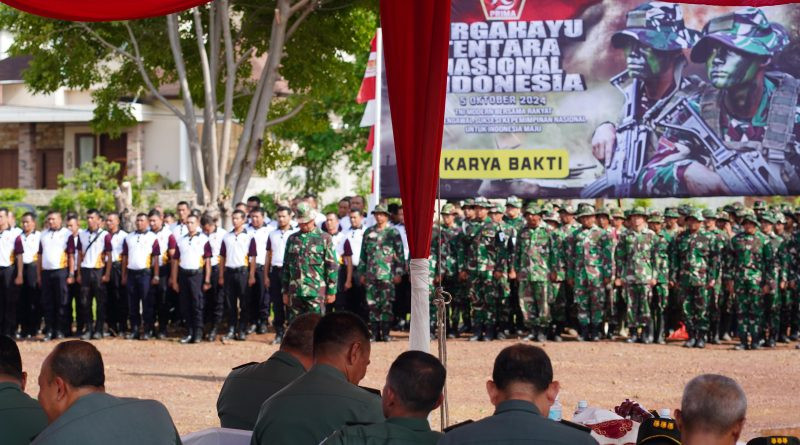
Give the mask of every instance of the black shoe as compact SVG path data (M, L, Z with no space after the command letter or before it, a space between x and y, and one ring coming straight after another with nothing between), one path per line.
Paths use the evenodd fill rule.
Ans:
M53 337L53 336L52 332L46 332L43 337L42 340L43 341L50 341Z
M696 343L696 339L694 338L690 338L689 340L684 343L683 347L686 348L691 348L695 347Z
M482 326L478 325L476 325L474 329L473 334L469 339L469 341L473 342L478 341L483 341L483 331Z
M130 333L128 333L125 337L126 339L131 340L139 340L141 337L138 329L134 331Z
M266 334L268 330L267 323L263 322L264 321L260 321L257 323L256 332L258 334Z
M389 322L381 322L380 325L381 340L385 342L390 342L394 341L394 338L390 335L390 331L391 325Z
M275 337L275 338L272 342L273 345L280 345L282 342L283 338L283 334L282 332L278 332Z
M489 341L493 341L497 339L496 329L494 326L490 325L491 326L488 326L486 330L486 334L484 338L484 340Z
M104 334L100 331L97 331L92 334L92 339L97 340L102 339L104 338Z
M456 339L457 337L457 335L451 332L452 333L448 333L447 336L448 339Z
M786 334L781 334L778 340L778 342L786 344L789 343L789 340Z
M792 342L797 341L800 337L800 333L799 335L796 331L789 336L789 338ZM798 349L800 349L799 347Z
M210 342L215 342L217 338L217 333L218 331L215 325L209 332L207 336L207 340Z
M140 338L140 340L146 341L151 339L151 331L149 330L145 330L142 334Z
M245 330L243 330L238 332L237 332L234 337L235 340L238 341L246 341L247 337L247 334Z
M532 333L523 338L525 339L523 340L530 341L537 341L537 340L536 336Z
M192 339L194 338L194 331L193 329L189 329L186 336L182 338L178 341L182 344L185 344L192 343Z
M256 325L254 324L250 324L246 332L247 334L251 334L255 332L256 330Z
M768 340L767 345L767 347L771 348L775 348L776 346L776 341L774 337L772 337Z
M91 334L89 331L85 331L81 333L79 337L82 340L87 341L91 339Z
M61 331L57 331L54 337L57 339L63 339L65 338L65 334L62 332Z
M507 334L503 331L501 331L497 333L496 338L498 340L505 340L508 338Z
M638 342L638 338L636 334L632 334L626 339L626 343L634 343Z
M581 325L579 334L577 337L577 341L581 342L584 341L590 341L591 339L589 332L589 327L587 326L582 326Z
M167 338L167 334L166 330L159 330L156 334L156 339L162 340Z
M743 343L740 343L734 346L734 350L738 350L736 351L742 350L746 350L750 348L745 344Z
M235 329L232 327L230 327L227 332L226 335L223 336L223 340L230 340L235 338Z
M694 347L702 349L705 348L706 344L704 339L705 338L701 336L701 337L697 339Z
M547 341L547 337L543 332L539 332L536 337L537 342L543 343Z
M381 340L381 328L380 323L376 322L372 322L374 323L371 323L370 336L370 341L373 342L377 342Z

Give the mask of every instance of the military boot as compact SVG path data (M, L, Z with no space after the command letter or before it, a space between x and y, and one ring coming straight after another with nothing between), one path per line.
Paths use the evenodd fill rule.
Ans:
M187 335L181 338L180 341L181 344L184 344L195 343L191 340L193 339L195 335L194 330L193 328L189 328L187 332Z
M563 332L563 326L559 323L557 323L553 325L553 341L557 342L561 342L563 340L560 334Z
M706 336L706 331L700 330L698 330L696 338L695 347L695 348L699 348L701 349L705 348L706 342L705 340Z
M580 342L585 341L590 341L591 339L589 331L589 327L588 325L586 326L580 326L580 330L578 335L576 340Z
M490 324L486 329L486 335L484 340L487 341L492 341L497 340L496 327L494 324Z
M608 328L608 330L605 336L607 340L613 340L617 329L617 325L614 323L609 323Z
M757 350L761 349L763 345L761 337L759 333L758 333L751 335L751 340L750 349L753 350Z
M646 344L652 344L654 340L654 332L652 320L645 325L645 326L643 330L643 342Z
M374 321L371 325L370 341L375 342L380 341L380 327L379 323L375 322Z
M777 332L770 332L769 340L767 342L767 347L771 348L775 348L776 347L777 339Z
M695 347L696 343L696 333L693 329L688 331L689 339L684 343L683 347L687 348L691 348Z
M478 341L482 341L483 339L483 330L481 325L477 323L474 326L473 334L469 339L469 341L473 342Z
M666 344L665 338L664 337L664 333L663 318L659 317L655 322L655 327L654 332L655 330L654 338L655 336L655 342L661 345Z
M386 342L390 342L395 340L394 339L390 334L390 330L391 326L390 322L381 322L381 333L382 341Z
M591 326L590 330L591 334L591 341L593 342L597 342L600 340L601 332L601 326L596 324Z
M212 325L211 329L208 334L206 339L210 342L215 342L217 338L218 330L217 325Z

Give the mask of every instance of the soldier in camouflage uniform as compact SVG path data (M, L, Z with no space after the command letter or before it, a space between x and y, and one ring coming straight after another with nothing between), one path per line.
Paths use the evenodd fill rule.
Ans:
M683 316L690 339L683 346L703 348L705 344L705 338L708 327L708 293L716 284L714 280L719 264L712 260L718 255L715 249L716 244L713 236L702 228L703 217L701 211L695 209L686 218L687 229L679 234L674 243L671 258L671 281L673 285L677 285L680 302L683 308Z
M653 328L651 317L650 305L652 296L652 288L656 283L656 254L655 245L657 241L657 234L646 226L647 211L642 207L634 207L630 213L632 228L623 233L619 240L615 250L615 281L617 286L624 286L627 303L627 317L629 329L628 342L634 342L653 343Z
M716 334L718 339L724 341L730 341L734 315L735 296L729 292L726 286L722 286L718 293L719 323L719 328ZM725 264L726 259L730 254L730 242L733 234L729 213L722 211L716 212L716 227L719 231L719 235L721 239L721 251L720 255L722 259L721 264ZM720 275L724 272L721 267Z
M758 217L761 224L761 232L768 238L773 254L775 266L769 270L772 274L767 281L777 284L771 288L764 301L764 311L763 328L769 333L764 338L768 347L775 347L778 340L781 323L782 296L785 292L787 277L786 269L787 265L785 254L784 239L774 231L774 227L778 222L777 216L772 210L762 210Z
M593 206L587 205L577 215L582 228L571 236L567 241L569 248L568 256L569 266L567 270L567 281L574 289L575 297L575 303L578 309L578 320L581 330L579 339L597 341L600 337L602 326L605 295L605 288L611 280L612 269L611 258L611 250L605 232L595 225L595 215Z
M789 340L796 341L800 338L800 282L797 281L800 276L800 226L795 225L794 230L791 235L791 239L787 247L787 257L789 265L788 275L789 277L789 291L790 295L788 307L787 322L789 326L790 332ZM794 211L795 219L800 222L800 205Z
M388 223L389 213L383 205L377 205L372 212L376 223L364 232L358 268L359 275L366 290L366 298L369 310L369 317L372 333L372 341L391 341L389 334L392 318L392 307L395 285L400 283L405 267L403 242L400 233Z
M514 307L519 304L510 302L511 289L510 285L512 276L510 272L497 280L496 323L497 330L496 337L501 340L506 339L511 334L512 324L512 315ZM490 217L494 223L500 226L506 240L508 240L507 264L509 269L512 267L514 259L514 249L517 233L515 227L503 221L504 211L502 206L498 204L493 207L490 212Z
M626 288L622 284L617 285L616 280L612 280L606 287L608 291L608 296L606 301L605 318L608 323L608 331L606 335L606 339L613 339L615 334L619 334L620 328L625 322L627 311L627 303ZM607 240L611 253L612 276L614 276L613 268L615 267L614 255L618 242L624 235L628 229L624 225L627 218L622 208L615 207L610 209L609 214L611 218L611 225L606 231Z
M761 347L761 327L763 320L763 298L777 285L773 280L776 275L774 256L772 245L767 236L758 230L758 219L752 210L747 210L742 215L744 232L737 234L731 241L731 253L725 270L726 274L727 285L731 291L735 291L737 302L737 312L740 344L736 346L736 350L747 349L757 349Z
M560 229L565 240L569 239L573 235L583 227L575 219L575 209L570 205L565 203L558 208L558 213L561 223ZM574 288L565 279L561 287L561 300L563 300L566 310L566 314L567 324L572 325L576 325L577 321L577 309L575 305L574 294ZM566 253L569 249L568 247L565 251Z
M335 249L330 235L317 228L315 221L316 213L306 202L297 205L297 222L301 230L290 235L286 242L282 282L283 302L289 310L289 322L298 315L309 312L321 313L326 303L331 304L335 302L338 276L338 266Z
M670 255L670 243L665 232L662 227L664 220L660 212L656 211L651 211L648 217L648 221L650 229L657 234L653 247L654 253L654 271L656 283L653 287L651 309L654 331L654 341L659 344L665 344L665 339L664 335L665 327L665 311L669 293Z
M560 220L557 214L551 210L543 215L543 220L550 226L551 240L552 244L549 282L548 287L548 305L550 309L551 324L548 339L558 342L562 341L561 333L566 325L567 317L567 311L566 302L562 290L562 284L566 278L567 256L567 249L566 236L564 232L560 230Z
M692 61L705 64L710 83L689 97L689 103L714 133L720 137L728 148L748 157L761 157L766 164L765 168L753 174L765 175L776 191L798 189L797 156L797 141L800 136L800 114L797 109L800 83L790 75L782 72L767 71L771 58L781 52L789 43L788 33L780 24L770 23L761 9L749 7L710 20L704 27L703 36L693 48L691 54ZM639 180L640 190L649 196L724 195L749 195L755 192L747 186L734 187L730 182L726 183L715 168L705 147L685 132L673 129L664 133L658 145L656 153L643 170ZM681 125L680 117L673 125Z
M519 279L521 299L520 305L523 309L526 326L530 331L527 340L545 341L550 327L550 266L554 260L556 255L553 248L553 237L549 228L542 220L540 208L530 203L525 209L524 213L527 224L518 234L516 243L512 273Z
M462 284L458 279L459 266L457 253L460 248L462 230L455 222L455 207L449 203L443 206L440 212L442 216L442 224L435 224L432 231L431 248L431 267L433 275L432 283L436 286L440 285L452 295L452 300L448 307L450 314L447 321L448 338L456 338L456 334L462 314L468 309L466 296L462 292ZM440 265L436 264L441 256L442 261ZM435 322L434 315L431 320Z
M782 238L781 249L777 254L780 259L785 282L780 291L780 306L779 310L780 322L778 330L778 342L785 343L790 342L787 333L789 327L789 313L791 305L792 295L792 291L789 286L789 281L792 277L794 264L792 264L791 247L792 233L787 228L794 217L791 207L786 203L782 203L782 212L776 213L776 223L774 227L775 233ZM787 213L790 215L788 218Z
M495 340L497 335L496 331L498 302L503 297L502 293L507 287L507 275L511 267L510 263L512 250L511 239L506 233L504 225L500 222L489 219L471 236L469 249L473 256L468 261L474 262L474 272L472 277L471 296L473 303L473 315L474 331L470 341ZM484 199L475 201L481 206L478 216L483 217L492 206L489 202Z
M719 329L721 317L720 301L723 299L722 294L722 268L716 268L717 275L714 277L715 285L708 293L708 300L709 330L707 334L707 341L713 344L719 344ZM726 240L723 231L717 228L717 213L712 209L705 209L701 212L704 218L704 228L710 235L715 246L712 250L716 252L716 257L711 260L720 264L724 264L724 256L726 252Z
M503 222L513 229L516 236L525 227L526 221L521 212L523 204L522 200L513 195L507 198L505 207L506 211L503 217ZM512 319L509 328L515 328L520 335L522 331L525 327L524 317L520 303L519 280L516 278L509 278L510 297L510 308ZM513 242L516 243L516 238Z

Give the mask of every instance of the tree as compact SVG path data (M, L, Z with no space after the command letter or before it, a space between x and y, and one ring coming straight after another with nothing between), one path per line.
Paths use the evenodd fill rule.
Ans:
M268 132L277 125L288 122L305 111L307 119L316 120L323 114L331 116L332 92L341 92L336 80L353 74L355 67L355 57L368 51L369 41L377 24L377 0L270 0L254 2L245 0L215 0L207 5L161 18L109 23L80 23L52 20L30 15L5 6L0 8L0 26L16 35L10 54L32 56L29 68L23 73L26 82L34 92L50 93L61 87L84 89L96 88L92 94L97 105L92 125L95 131L115 134L136 122L131 111L136 102L157 101L178 117L186 127L193 170L193 182L199 203L208 207L217 205L226 214L232 201L240 201L261 154L266 151L266 168L282 155L267 151L278 146ZM181 105L176 105L162 94L162 87L175 84L179 86ZM234 150L231 136L234 123L241 126L241 135ZM282 78L288 83L290 91L277 95L276 85ZM284 135L298 135L289 126ZM364 137L363 132L355 131L355 138ZM203 121L202 132L196 126L199 120ZM255 68L264 61L260 74ZM216 133L219 120L221 124L220 136ZM341 142L354 141L349 135Z

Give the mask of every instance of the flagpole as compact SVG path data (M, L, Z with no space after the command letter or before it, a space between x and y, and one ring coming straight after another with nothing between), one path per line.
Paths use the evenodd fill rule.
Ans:
M381 196L380 192L381 178L381 150L382 106L383 78L383 58L382 29L378 28L376 34L376 49L375 112L374 133L372 153L373 184L372 185L372 199L370 211L380 203Z

